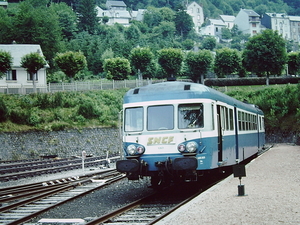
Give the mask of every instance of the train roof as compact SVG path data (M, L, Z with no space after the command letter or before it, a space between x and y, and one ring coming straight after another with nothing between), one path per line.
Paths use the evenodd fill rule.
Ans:
M210 99L227 103L227 104L249 111L257 113L262 114L262 112L259 108L252 104L245 103L235 99L227 95L213 89L201 84L195 83L175 81L166 82L158 83L132 89L127 92L124 97L124 104L128 103L132 103L152 101L167 100L192 99L199 98Z

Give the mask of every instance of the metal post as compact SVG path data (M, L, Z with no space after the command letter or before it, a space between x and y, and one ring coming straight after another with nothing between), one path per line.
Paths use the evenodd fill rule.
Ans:
M84 161L86 157L86 151L82 151L82 169L84 172Z

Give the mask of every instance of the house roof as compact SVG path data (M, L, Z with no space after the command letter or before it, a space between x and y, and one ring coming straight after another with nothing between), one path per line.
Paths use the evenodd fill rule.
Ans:
M209 19L210 24L216 26L226 26L226 25L222 20L218 19Z
M225 22L234 22L235 18L235 16L229 15L220 15L220 18Z
M187 5L187 8L191 6L196 4L196 5L201 7L202 6L198 4L198 3L194 1L192 2L191 3Z
M254 11L250 9L241 9L250 16L255 16L259 17L259 14L258 14Z
M42 49L41 49L40 45L34 44L0 44L0 49L7 52L10 52L12 57L13 57L13 67L21 67L21 59L24 55L35 52L39 52L43 57ZM48 63L45 67L49 67Z
M108 8L113 7L126 7L126 4L122 1L108 1L107 0L106 5Z
M296 22L300 21L300 16L289 16L290 21L298 21Z

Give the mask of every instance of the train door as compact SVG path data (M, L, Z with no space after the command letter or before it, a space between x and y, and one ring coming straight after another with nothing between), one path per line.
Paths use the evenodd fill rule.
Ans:
M222 125L223 123L222 119L224 118L222 115L222 106L218 105L217 106L217 121L218 137L218 162L222 162L223 160L223 129Z

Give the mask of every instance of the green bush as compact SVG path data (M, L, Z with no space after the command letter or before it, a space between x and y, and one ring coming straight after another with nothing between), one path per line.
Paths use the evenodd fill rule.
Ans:
M82 102L79 106L78 111L78 115L82 115L84 118L88 119L92 119L99 116L99 112L93 103L89 101L85 101L87 102Z
M2 98L0 98L0 122L6 121L8 118L8 109L5 104Z
M36 112L31 111L29 116L28 119L27 124L33 126L37 126L40 122L41 120L39 116Z
M62 107L64 106L64 102L63 93L61 92L57 92L53 95L53 99L52 106L53 108Z
M16 108L11 110L10 115L10 117L9 117L12 122L18 124L22 124L26 125L28 122L29 116L30 118L30 112L26 110L21 108L22 107L18 107Z
M35 100L35 101L34 105L40 108L40 109L44 109L51 108L52 106L51 97L50 99L50 94L42 93L38 94L31 95Z

